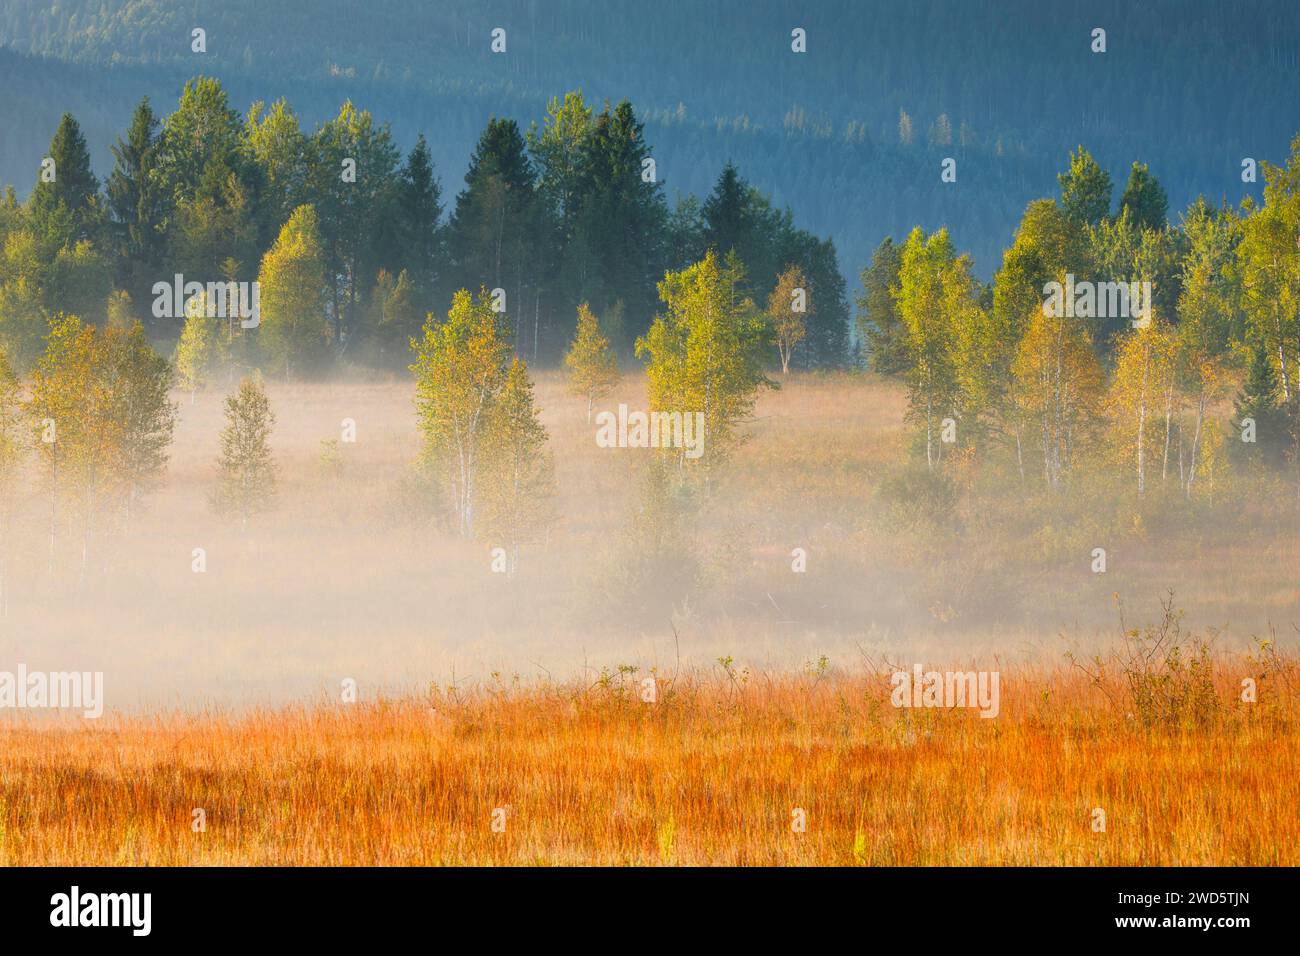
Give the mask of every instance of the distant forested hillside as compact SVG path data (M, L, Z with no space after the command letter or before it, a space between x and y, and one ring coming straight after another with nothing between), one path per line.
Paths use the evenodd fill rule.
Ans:
M65 108L82 118L97 169L108 169L111 131L125 127L137 96L148 92L160 107L174 102L184 79L201 72L221 77L237 107L286 95L307 124L329 119L346 97L392 123L397 142L407 147L423 131L445 183L458 183L485 117L495 113L527 122L541 115L548 97L581 87L589 103L630 98L642 117L670 202L678 191L705 195L728 158L779 206L791 204L808 230L835 238L844 272L853 277L882 236L944 225L974 254L978 274L990 277L1028 199L1052 193L1070 148L1083 143L1120 183L1134 160L1148 163L1179 211L1200 194L1236 201L1246 189L1237 175L1242 156L1281 162L1300 115L1300 8L1291 0L1165 0L1145 4L915 0L729 3L717 0L506 2L502 0L300 0L169 3L162 0L10 0L0 12L0 46L56 62L0 57L0 85L7 93L0 143L0 180L30 190L36 165ZM959 161L956 185L939 183L939 161L949 154ZM192 54L188 37L196 25L208 31L208 53ZM790 52L790 30L807 29L807 54ZM490 30L507 29L506 54L489 51ZM1090 52L1090 30L1107 29L1107 52ZM910 119L912 143L900 143L900 111Z

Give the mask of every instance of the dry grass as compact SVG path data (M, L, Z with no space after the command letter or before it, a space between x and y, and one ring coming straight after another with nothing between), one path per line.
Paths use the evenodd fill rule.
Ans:
M971 710L901 710L891 707L884 673L728 676L718 667L713 673L660 681L658 702L642 702L637 691L644 674L607 677L591 685L436 690L424 698L258 712L239 717L197 716L121 721L99 730L10 728L0 751L0 858L8 864L403 864L960 865L1294 865L1300 862L1300 748L1292 697L1265 678L1259 704L1227 703L1205 726L1143 729L1077 671L1004 670L1000 716L985 720ZM1216 679L1220 701L1232 702L1246 663L1221 661ZM806 811L806 833L791 831L793 808ZM195 807L206 810L206 832L193 832ZM1093 832L1093 810L1105 810L1106 832ZM506 809L504 833L491 829L496 808Z

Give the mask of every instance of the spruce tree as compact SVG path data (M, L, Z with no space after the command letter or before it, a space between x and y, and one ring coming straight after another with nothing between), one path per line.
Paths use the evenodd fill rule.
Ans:
M1253 422L1254 442L1241 441L1238 453L1246 461L1273 464L1279 463L1288 443L1285 415L1279 401L1280 391L1278 379L1267 348L1257 343L1251 350L1251 362L1247 377L1235 398L1233 421L1239 435L1247 428L1247 419Z

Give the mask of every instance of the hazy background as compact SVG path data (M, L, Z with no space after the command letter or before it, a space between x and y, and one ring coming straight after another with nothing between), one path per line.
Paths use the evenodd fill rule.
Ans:
M425 132L448 200L459 190L471 148L489 115L515 118L522 128L543 115L547 98L581 87L589 103L630 98L645 125L670 205L678 192L706 196L728 158L756 186L796 210L800 226L835 240L850 289L882 237L948 225L959 247L973 252L977 275L990 278L1028 200L1055 193L1070 150L1085 144L1121 189L1132 161L1146 162L1169 194L1171 221L1199 194L1234 202L1263 188L1239 181L1242 157L1281 163L1300 119L1300 8L1292 0L1107 2L920 0L786 2L513 0L230 0L171 3L160 0L7 0L0 10L0 181L29 190L62 112L72 110L85 131L100 178L112 167L109 146L127 126L133 106L146 93L163 116L174 106L185 80L200 73L219 77L239 110L286 96L308 129L335 115L345 98L389 121L404 152ZM931 144L930 131L941 113L949 117L954 144ZM959 159L957 188L939 183L939 163L947 155ZM790 30L799 25L808 31L808 54L789 54ZM910 147L899 142L899 110L909 113L916 135ZM490 30L507 28L508 54L489 53ZM208 53L190 53L190 30L207 30ZM1107 29L1107 53L1090 53L1090 31Z

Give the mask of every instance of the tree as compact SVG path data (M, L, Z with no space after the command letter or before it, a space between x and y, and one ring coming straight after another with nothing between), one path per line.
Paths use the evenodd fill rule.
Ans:
M196 195L205 176L215 176L210 170L222 170L247 176L242 150L243 126L238 112L230 107L227 94L218 79L200 76L186 82L176 110L164 120L157 144L158 177L168 201L176 206Z
M662 274L665 255L662 245L668 214L657 175L650 175L650 151L644 135L644 124L637 119L630 102L623 100L612 111L608 106L597 116L583 144L580 187L582 191L580 215L574 227L580 254L589 256L599 276L600 288L578 289L579 295L596 302L598 311L604 315L616 299L623 300L631 325L638 331L646 328L656 305L655 280Z
M422 321L422 311L416 300L417 290L408 273L404 268L394 281L390 273L381 270L371 301L380 308L381 316L376 327L381 348L386 355L391 351L392 355L399 357L406 353L411 339L419 333Z
M528 148L538 168L538 187L542 200L559 228L561 241L566 243L571 239L583 199L585 167L588 160L587 143L593 128L593 110L586 104L579 90L567 92L562 101L554 97L549 101L541 132L534 123L527 135Z
M547 434L534 405L533 388L524 362L516 357L511 363L498 394L490 407L485 430L481 462L483 474L482 490L481 527L490 540L506 546L509 557L509 574L517 571L521 547L533 542L555 517L552 501L554 494L553 462L546 450Z
M440 227L440 219L443 211L440 183L435 174L427 142L421 133L412 149L402 170L398 211L400 218L399 230L405 266L401 271L413 287L412 293L424 301L431 298L440 275L443 252L443 239ZM415 329L411 329L406 335L414 334Z
M1287 445L1287 426L1285 413L1279 400L1279 383L1268 349L1257 342L1251 349L1251 361L1247 376L1234 402L1233 425L1239 429L1245 429L1249 420L1253 431L1254 442L1241 442L1240 455L1249 462L1279 464Z
M1075 153L1071 154L1069 171L1058 175L1061 191L1061 207L1067 218L1080 225L1095 225L1109 214L1112 184L1109 174L1100 168L1089 152L1080 145Z
M1039 199L1028 204L1011 246L1003 253L1002 264L994 278L989 334L993 349L990 359L992 380L1003 385L997 405L1001 431L1015 446L1017 466L1022 482L1025 478L1026 430L1035 426L1024 416L1026 396L1017 395L1017 390L1024 382L1011 371L1024 337L1036 314L1041 312L1045 285L1056 277L1076 269L1087 257L1083 236L1053 199Z
M706 225L703 218L702 206L698 197L692 194L681 195L679 192L666 226L666 243L667 269L680 269L702 259L707 251L705 235Z
M335 340L344 346L349 335L366 331L360 327L365 315L365 299L380 268L394 269L401 257L401 212L398 208L404 183L399 168L401 157L388 124L377 124L369 111L359 110L347 100L336 117L320 127L312 140L311 198L319 216L319 241L323 252L325 273L330 282L330 309Z
M37 281L26 276L19 276L7 282L0 283L0 347L7 355L16 369L23 372L36 360L42 349L42 340L47 325L42 305L42 297Z
M788 374L790 361L794 350L807 334L808 292L802 270L797 266L789 266L779 277L776 285L769 297L767 305L767 318L771 322L784 376Z
M942 454L942 447L935 440L940 420L957 412L958 389L953 318L943 307L945 274L955 260L955 252L946 230L940 230L927 238L919 226L910 233L902 249L898 285L892 290L899 316L906 330L910 360L909 387L909 417L923 424L927 468L932 471Z
M742 253L747 245L754 226L750 203L750 188L733 163L727 162L712 193L703 204L704 240L706 247L713 250L718 256L723 257L732 249Z
M720 268L716 254L710 251L702 261L679 272L668 272L659 284L659 294L667 308L636 343L636 354L648 359L647 375L652 412L703 413L705 445L698 459L706 480L739 441L738 426L751 414L759 388L774 386L762 373L762 352L767 345L767 328L750 299L738 299L733 292L738 278L733 271ZM685 447L671 450L678 466L679 481L685 478L688 460Z
M23 406L20 383L3 352L0 350L0 616L7 617L10 597L9 563L15 486L29 443L26 411Z
M1082 324L1071 318L1049 314L1049 310L1039 308L1034 312L1018 348L1011 370L1015 380L1014 395L1016 410L1028 432L1037 432L1037 444L1042 456L1042 475L1045 483L1054 490L1065 482L1082 451L1087 449L1098 421L1098 409L1102 394L1102 374L1088 333Z
M873 252L871 265L863 269L860 279L864 292L857 298L857 315L858 335L871 370L881 374L892 375L904 372L908 368L909 357L905 327L898 316L896 305L889 289L897 285L901 259L899 247L887 236Z
M255 193L227 161L214 156L205 167L197 188L176 202L172 248L182 273L208 282L225 271L225 263L234 262L236 267L232 280L247 278L246 267L256 263L260 246Z
M1148 482L1148 459L1159 434L1157 411L1172 379L1174 344L1169 329L1154 315L1146 325L1123 335L1117 348L1115 374L1106 400L1111 419L1112 441L1119 459L1132 461L1135 467L1136 489L1139 496L1145 493ZM1166 418L1165 429L1167 436L1168 422Z
M281 231L276 243L263 259L259 276L260 306L259 342L275 368L283 370L287 379L295 370L311 369L323 362L329 337L326 310L327 291L324 260L315 208L309 205L296 209Z
M180 387L191 392L191 404L193 404L197 391L209 383L220 356L220 318L207 315L206 296L195 296L186 303L186 319L176 349L174 361L178 383Z
M142 301L161 271L160 265L165 247L165 228L169 207L158 170L158 121L146 96L136 107L126 138L118 140L112 149L115 160L106 188L109 222L115 244L117 281L138 301Z
M1291 143L1291 156L1286 168L1264 164L1265 187L1264 206L1254 211L1243 223L1240 245L1237 250L1242 289L1242 301L1253 340L1264 344L1271 353L1281 386L1283 403L1289 405L1292 396L1300 392L1300 252L1296 237L1300 235L1300 134Z
M616 360L607 337L602 333L598 320L584 301L578 308L577 327L571 346L565 356L564 363L569 372L568 386L570 393L587 398L587 420L590 424L594 402L606 394L618 383L620 376Z
M175 374L168 362L152 349L141 323L137 322L128 329L112 328L105 333L105 364L106 394L105 411L108 419L117 424L118 441L112 450L110 468L126 521L130 521L144 495L159 484L168 459L167 448L171 442L176 418L176 407L168 398Z
M1129 212L1135 225L1142 229L1163 229L1166 224L1168 205L1167 197L1158 180L1150 174L1148 165L1134 162L1120 203L1120 210Z
M73 244L61 247L48 267L45 284L42 290L46 314L62 311L77 315L86 321L101 325L106 316L108 298L113 288L111 267L99 248L89 240L81 240Z
M808 302L816 305L805 314L806 333L796 364L811 368L842 368L848 360L850 316L846 285L833 240L819 238L803 230L794 228L787 209L775 228L765 227L766 234L773 237L762 260L771 271L761 278L756 275L753 281L758 288L770 288L778 279L777 264L797 265L803 274Z
M423 327L421 338L410 343L417 357L410 367L416 379L416 403L423 445L421 458L451 488L460 536L474 537L479 458L489 415L507 374L510 347L498 313L492 310L487 289L473 297L464 289L456 293L445 321L436 322L431 313Z
M900 143L905 146L910 146L914 138L914 132L913 123L908 113L900 108L899 114L898 127L898 134Z
M458 196L449 225L450 246L454 254L452 288L500 288L507 292L507 311L515 320L515 344L519 344L525 305L531 302L537 309L538 280L546 255L539 242L545 232L539 228L540 209L534 195L535 173L516 123L512 120L492 119L478 140L465 177L466 187Z
M932 146L951 146L953 141L953 133L951 123L947 115L941 113L936 119L929 132L929 141Z
M1183 261L1182 287L1178 301L1177 358L1180 378L1187 393L1196 402L1196 417L1185 481L1186 496L1191 497L1200 468L1202 442L1207 411L1221 394L1228 365L1228 344L1231 339L1235 313L1236 277L1233 268L1233 249L1239 227L1233 216L1194 212L1184 223L1189 247Z
M64 498L71 504L71 517L78 519L82 534L82 576L84 581L95 518L100 514L101 500L113 484L115 458L127 423L114 415L109 378L106 374L105 338L74 316L58 314L51 319L44 352L33 368L28 410L37 431L36 449L45 471L50 500L50 565L52 571L58 527L59 501Z
M80 127L71 114L65 113L51 142L47 159L53 160L53 178L48 180L42 174L33 190L29 205L32 223L49 255L63 246L94 238L97 233L101 217L98 195L99 184L91 169L89 153Z
M211 503L215 511L223 517L238 516L242 529L246 529L249 517L271 510L276 504L276 469L268 441L276 420L260 378L244 377L236 391L225 399L225 426L220 434L219 477L211 496Z
M297 116L285 100L279 99L268 107L259 100L250 107L245 121L244 136L247 147L260 172L262 183L257 215L260 248L267 248L296 208L310 201L310 186L312 151L308 137L303 133Z

